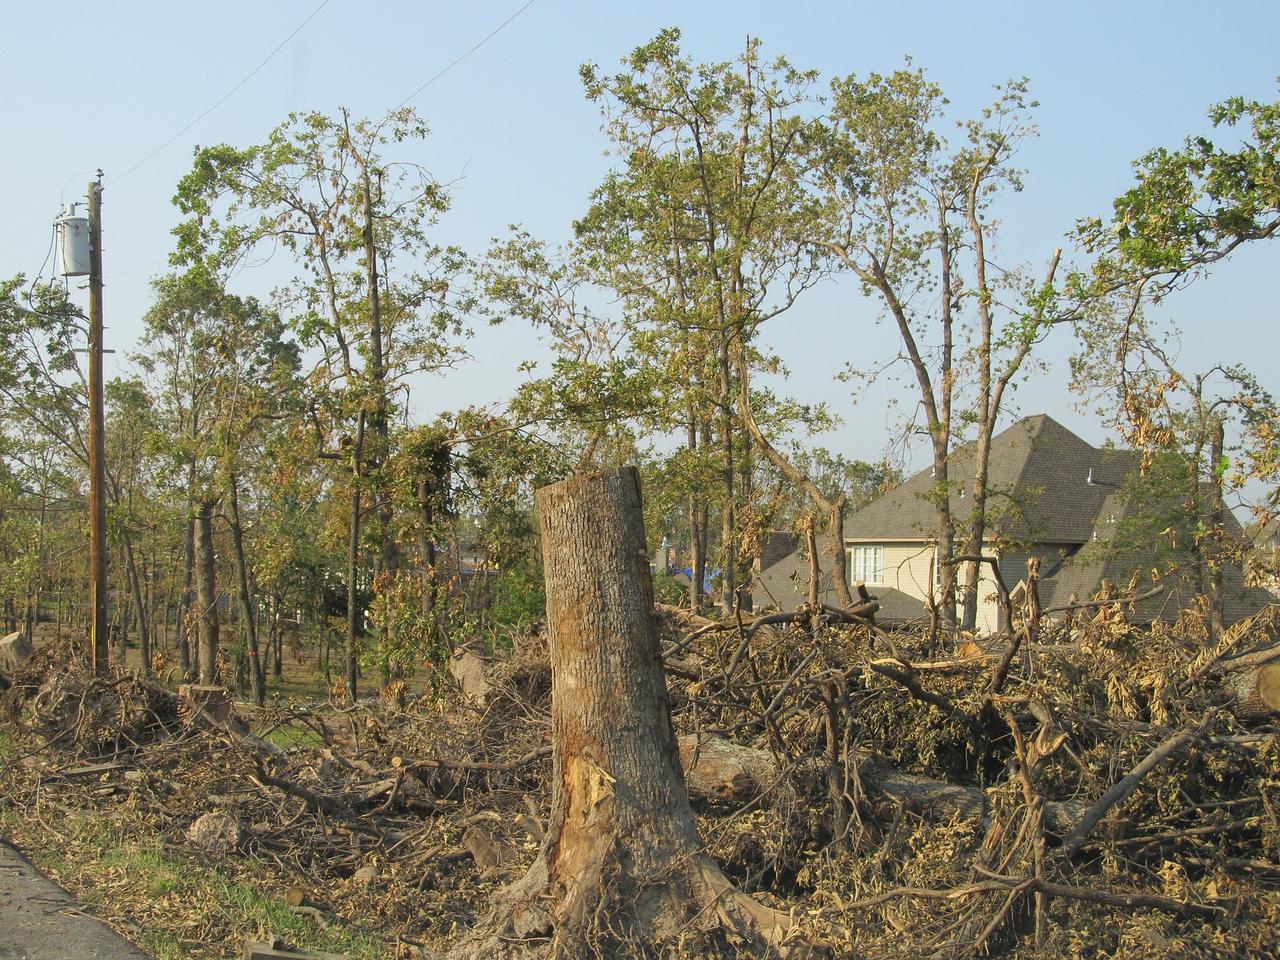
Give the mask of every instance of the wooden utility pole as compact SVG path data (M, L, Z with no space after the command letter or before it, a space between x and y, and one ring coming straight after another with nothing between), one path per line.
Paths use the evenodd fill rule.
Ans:
M102 247L101 237L101 183L100 178L88 184L88 209L90 252L89 296L89 374L88 379L89 409L88 454L89 479L88 502L89 508L90 612L90 660L94 674L103 675L107 672L109 652L107 605L108 600L106 546L103 365Z

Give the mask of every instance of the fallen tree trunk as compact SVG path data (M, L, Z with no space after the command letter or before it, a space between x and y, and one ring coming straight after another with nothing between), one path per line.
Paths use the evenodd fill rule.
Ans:
M983 819L990 808L987 794L981 788L951 784L898 770L879 757L871 757L859 765L859 776L865 788L875 795L898 803L928 819L942 821L957 819ZM1044 822L1048 833L1064 837L1087 809L1082 801L1047 801L1044 806Z
M680 758L690 796L704 800L742 802L749 800L768 790L779 778L781 771L773 754L767 750L740 745L719 737L700 736L691 734L678 737Z
M783 773L771 751L734 743L721 737L687 735L679 738L680 753L690 795L703 800L744 802L770 790ZM858 773L863 786L871 795L901 805L927 819L938 821L983 819L991 806L982 788L952 784L899 770L880 757L868 757L859 764ZM1045 826L1052 835L1065 836L1084 815L1087 806L1081 801L1050 801L1045 804Z

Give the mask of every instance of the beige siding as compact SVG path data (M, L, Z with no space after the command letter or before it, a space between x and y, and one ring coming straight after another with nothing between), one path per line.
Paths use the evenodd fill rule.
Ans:
M915 543L884 543L884 585L897 589L909 595L925 599L929 594L932 581L934 551L932 546Z
M925 601L933 588L933 567L934 549L932 545L915 542L886 542L882 544L884 561L884 583L879 585L893 588ZM983 564L979 587L979 601L976 627L981 632L993 632L998 629L999 606L995 581L988 566ZM1025 555L1022 555L1021 568L1025 573ZM859 541L859 545L874 545L869 541Z

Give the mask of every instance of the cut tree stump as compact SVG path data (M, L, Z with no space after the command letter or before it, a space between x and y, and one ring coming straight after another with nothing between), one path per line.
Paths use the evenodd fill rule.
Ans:
M1273 718L1280 713L1280 662L1273 662L1226 676L1224 683L1233 695L1231 707L1233 713L1241 720L1257 722Z
M231 701L228 691L219 685L182 684L178 686L179 714L184 724L190 724L198 717L203 717L225 724L231 717Z
M14 674L32 656L33 651L30 643L23 633L19 631L0 638L0 673Z
M695 946L736 955L782 954L792 928L789 918L738 892L703 850L683 779L658 642L637 470L626 468L608 473L574 477L536 492L544 559L552 680L552 805L541 853L525 876L498 894L488 916L450 952L454 960L478 958L624 956L637 952L672 955Z

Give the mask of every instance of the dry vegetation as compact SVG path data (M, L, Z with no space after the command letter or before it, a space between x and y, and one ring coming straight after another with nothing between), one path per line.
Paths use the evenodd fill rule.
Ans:
M1119 605L1080 609L1069 621L1026 624L965 659L939 659L925 631L892 635L832 610L771 624L720 624L662 610L675 721L707 851L739 888L794 916L792 954L879 957L1272 958L1280 947L1280 779L1273 716L1240 721L1229 677L1239 665L1265 659L1271 620L1237 626L1212 648L1197 617L1150 629L1131 626ZM536 857L547 806L549 661L536 632L509 654L480 664L488 690L477 697L389 695L353 706L278 702L225 723L184 719L175 695L127 674L98 680L69 667L70 650L46 647L16 675L7 699L0 826L108 921L161 956L232 956L247 937L271 931L306 946L365 956L434 956L482 917L493 895ZM746 944L679 944L667 955L730 955ZM646 951L605 934L595 944L601 957Z

